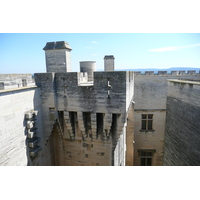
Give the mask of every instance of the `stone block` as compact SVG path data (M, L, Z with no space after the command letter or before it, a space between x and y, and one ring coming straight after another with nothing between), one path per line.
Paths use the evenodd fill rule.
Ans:
M179 71L171 71L171 75L179 75Z
M158 75L167 75L167 71L158 71Z
M141 71L134 71L134 75L141 75Z
M196 70L188 70L187 74L190 75L195 75L196 74Z
M145 75L154 75L154 71L145 71Z

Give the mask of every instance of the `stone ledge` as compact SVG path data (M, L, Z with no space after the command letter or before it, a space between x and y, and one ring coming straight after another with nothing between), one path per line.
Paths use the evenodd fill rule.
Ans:
M192 81L187 80L189 81L185 80L171 79L166 80L170 82L182 83L187 84L200 85L200 80L198 81L199 80L194 81L196 80Z
M155 130L139 130L140 132L151 133L155 132Z
M0 94L13 92L23 90L27 90L37 88L37 86L30 86L28 87L22 87L18 88L8 89L0 90Z

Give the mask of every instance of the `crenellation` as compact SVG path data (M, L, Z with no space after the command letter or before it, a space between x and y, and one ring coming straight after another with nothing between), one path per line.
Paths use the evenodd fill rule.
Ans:
M145 71L145 75L154 75L154 71Z
M158 71L158 75L167 75L167 71Z
M32 74L0 74L0 90L14 89L17 88L31 87L35 85L34 78L33 80Z
M185 75L186 73L186 71L184 70L180 71L179 70L179 75Z
M141 75L141 71L134 71L134 75Z
M187 75L199 75L200 71L199 72L195 70L189 70L186 72L185 70L181 70L179 71L169 71L171 72L165 71L157 71L159 72L153 71L146 71L143 73L140 72L142 71L134 71L134 75L137 76L141 75L142 76L150 76L152 75L157 76L155 75L163 76L161 75L166 76L170 76L168 77L176 75L178 76Z
M171 71L171 75L178 75L179 73L179 71Z
M196 70L188 70L187 74L191 75L195 75L196 74Z

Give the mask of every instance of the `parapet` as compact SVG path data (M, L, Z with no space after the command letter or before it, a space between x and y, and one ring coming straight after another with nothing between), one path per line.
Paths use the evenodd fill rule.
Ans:
M172 75L178 75L176 76L185 75L200 75L200 69L199 71L193 70L189 70L186 72L185 70L182 70L178 71L173 71L169 72L165 71L157 71L159 72L152 71L146 71L143 73L140 71L134 71L134 75L137 75L135 76L140 75L169 75L167 76Z
M167 71L158 71L158 75L166 75L167 73Z
M145 71L145 75L154 75L154 71Z
M0 74L0 90L9 89L19 88L24 87L30 87L35 85L35 83L32 77L32 74Z
M72 111L76 111L78 109L87 112L91 111L98 112L106 112L109 108L109 112L113 112L120 113L126 111L132 99L133 94L134 80L134 73L127 71L117 71L115 72L94 72L94 81L87 81L87 73L76 72L58 73L38 73L34 74L37 87L38 85L41 89L42 98L47 98L47 96L53 98L55 92L58 103L58 107L60 110L64 109L68 109ZM62 103L66 101L66 104ZM53 100L50 102L54 102Z
M63 49L67 49L71 51L72 49L66 41L58 41L56 42L47 42L45 48L44 46L43 50L48 50Z
M182 80L178 79L168 79L168 82L172 82L181 84L185 84L196 85L200 86L200 79L199 81L197 80L192 80L188 79L186 80L180 79Z

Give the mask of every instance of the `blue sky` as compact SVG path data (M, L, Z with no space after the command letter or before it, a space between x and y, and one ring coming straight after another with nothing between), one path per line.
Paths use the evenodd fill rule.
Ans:
M43 48L47 42L58 41L67 41L72 48L71 55L72 71L79 71L79 61L96 61L96 70L102 70L104 65L104 61L103 59L105 55L114 55L115 59L115 69L122 69L147 68L159 68L182 67L196 67L200 68L200 33L140 33L59 33L0 33L0 73L24 73L45 72L46 68L45 61L45 54Z

